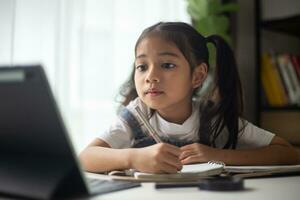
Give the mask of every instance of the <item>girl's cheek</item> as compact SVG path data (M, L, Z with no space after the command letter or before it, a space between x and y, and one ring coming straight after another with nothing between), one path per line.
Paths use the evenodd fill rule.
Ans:
M142 85L143 83L144 77L142 76L137 76L136 79L136 84L138 85Z

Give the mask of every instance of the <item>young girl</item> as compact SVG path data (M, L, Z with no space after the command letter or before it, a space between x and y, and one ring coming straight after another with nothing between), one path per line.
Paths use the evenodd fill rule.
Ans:
M123 103L126 107L122 109L118 117L108 130L93 141L80 155L80 159L85 170L92 172L101 172L119 169L127 169L132 168L143 172L160 173L174 173L181 169L184 164L207 162L211 160L222 161L228 165L260 165L293 164L298 163L296 150L287 142L274 134L259 128L241 118L243 105L241 85L232 50L221 37L214 35L207 37L202 36L191 26L185 23L177 22L157 23L143 31L137 42L135 48L135 61L131 78L124 86L121 94L126 97ZM208 60L209 56L207 46L211 42L216 48L216 66L213 84L207 95L200 97L198 95L208 74L209 67ZM137 117L135 106L138 106L148 118L150 123L164 142L156 143L149 135Z

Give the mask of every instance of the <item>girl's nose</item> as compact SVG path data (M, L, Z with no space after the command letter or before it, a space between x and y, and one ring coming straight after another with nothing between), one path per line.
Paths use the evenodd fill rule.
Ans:
M158 70L154 69L150 69L148 72L146 79L146 82L149 83L159 83L160 81L159 74Z

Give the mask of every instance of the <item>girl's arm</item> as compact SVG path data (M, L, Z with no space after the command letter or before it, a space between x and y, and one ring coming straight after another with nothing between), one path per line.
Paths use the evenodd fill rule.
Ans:
M182 152L180 159L183 164L195 163L200 162L207 162L211 160L217 160L222 161L228 165L269 165L292 164L296 164L300 163L299 156L299 152L287 142L281 138L276 135L268 146L255 149L235 150L230 150L218 149L214 148L204 145L195 143L190 145L187 145L181 148Z
M100 139L96 139L82 151L79 157L84 170L91 172L103 172L115 170L132 169L130 168L136 169L143 172L158 173L174 173L181 169L182 165L180 161L179 162L180 149L172 145L162 143L143 148L116 149L112 149L106 142Z
M103 172L118 169L129 169L130 167L130 149L111 149L109 145L104 141L100 139L96 139L91 143L80 153L79 158L81 163L84 170L91 172Z

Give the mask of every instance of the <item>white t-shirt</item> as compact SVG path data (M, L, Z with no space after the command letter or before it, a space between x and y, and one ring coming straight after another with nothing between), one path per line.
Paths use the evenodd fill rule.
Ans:
M184 140L194 142L199 142L198 131L200 126L199 121L199 102L194 102L192 115L182 124L177 124L169 122L164 119L156 112L151 116L150 114L150 110L138 97L127 105L127 109L136 116L136 112L134 108L137 106L148 116L150 123L160 136L167 134L169 138L180 140ZM131 129L124 119L118 116L111 125L108 130L99 135L99 139L103 140L107 143L113 148L121 149L122 148L130 148L134 143L134 139L133 134ZM245 120L244 119L244 123L246 123L244 130L240 132L238 136L237 149L248 149L261 147L269 145L274 136L274 134L268 131L262 129ZM218 137L216 140L216 144L217 148L222 148L227 140L228 131L224 130ZM241 119L238 124L241 128L243 124Z

